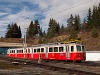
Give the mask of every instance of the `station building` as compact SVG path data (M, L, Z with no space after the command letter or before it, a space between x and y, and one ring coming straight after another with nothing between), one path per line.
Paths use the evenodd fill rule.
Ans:
M10 48L16 48L23 47L25 45L22 43L12 43L4 42L0 42L0 54L6 55L7 54L7 50Z

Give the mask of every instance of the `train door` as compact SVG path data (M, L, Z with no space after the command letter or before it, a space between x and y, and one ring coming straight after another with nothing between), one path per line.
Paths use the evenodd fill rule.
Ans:
M48 59L48 47L46 47L46 59Z
M23 49L24 57L25 59L26 57L26 48Z
M66 46L66 57L69 58L70 58L70 55L69 46Z
M28 47L26 50L26 58L29 58L30 49Z
M33 59L34 58L33 53L34 55L34 50L35 49L31 48L31 58Z

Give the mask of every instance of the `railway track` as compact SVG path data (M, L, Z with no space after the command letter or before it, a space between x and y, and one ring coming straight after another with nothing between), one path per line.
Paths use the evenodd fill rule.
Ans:
M49 69L55 71L65 72L69 74L82 75L99 75L99 74L91 72L85 71L77 70L70 68L66 68L55 66L49 65L45 65L41 64L43 65L39 65L39 67L43 68L46 67L44 68Z
M100 72L96 72L96 71L90 71L90 70L88 70L87 68L85 68L86 70L83 70L82 68L80 69L80 67L75 66L75 64L72 65L72 64L63 64L63 63L57 63L57 64L49 62L48 63L47 62L43 62L40 64L37 63L37 61L28 60L28 59L15 59L15 58L10 58L5 56L0 56L0 59L6 60L11 62L13 62L17 60L18 64L22 66L26 64L26 65L36 66L36 67L44 68L49 70L52 70L52 71L59 71L59 72L64 72L69 74L75 74L75 75L100 75ZM74 66L73 66L74 65ZM100 69L100 68L99 69Z
M54 61L51 63L59 63L66 64L70 64L71 66L71 64L84 66L88 66L89 68L89 66L94 67L100 67L100 62L96 62L88 61L76 62L75 63L66 61Z

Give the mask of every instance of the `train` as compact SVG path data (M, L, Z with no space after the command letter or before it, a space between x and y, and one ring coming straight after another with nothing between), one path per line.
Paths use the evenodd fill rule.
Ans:
M73 42L67 43L62 43L58 42L56 43L52 43L44 44L34 45L30 47L17 48L9 49L8 48L7 56L17 58L24 58L36 60L42 59L45 60L60 60L64 61L62 60L67 61L85 61L86 59L86 51L84 45L83 45L80 43Z

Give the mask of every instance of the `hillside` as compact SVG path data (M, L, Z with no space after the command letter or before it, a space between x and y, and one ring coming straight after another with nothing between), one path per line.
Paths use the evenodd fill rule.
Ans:
M86 48L86 50L91 51L100 51L100 36L96 38L94 38L92 37L90 32L88 33L82 33L78 34L78 37L82 39L81 40L82 44L84 44ZM68 35L62 35L64 36L59 36L54 38L48 41L50 41L50 42L54 41L54 42L66 40L68 39Z
M87 50L94 51L100 51L100 36L96 38L91 37L91 33L82 33L80 34L79 35L80 39L81 37L82 42L86 47ZM99 35L100 35L100 34L99 33Z
M86 50L91 51L99 51L100 49L100 36L96 38L94 38L92 37L90 32L86 33L88 32L82 32L78 34L78 37L81 38L82 43L85 45L86 49ZM58 36L48 40L50 42L60 42L58 41L62 42L61 41L63 42L63 40L68 40L69 35L61 35L63 36ZM30 40L31 42L31 44L37 44L38 42L38 40L36 39L34 40ZM32 43L32 41L33 41L33 42ZM29 41L29 43L30 43L30 42Z
M78 34L78 37L81 38L82 44L84 44L86 48L86 50L93 51L100 51L100 36L96 38L91 37L91 33L87 33L86 32ZM17 38L2 38L1 37L0 42L8 42L19 43L23 43L23 39ZM58 36L48 40L50 42L60 42L58 41L62 42L61 41L63 42L64 40L68 40L69 35L61 35L63 36ZM27 38L27 42L28 46L35 45L33 44L38 44L38 39L32 39L34 38L31 39Z

